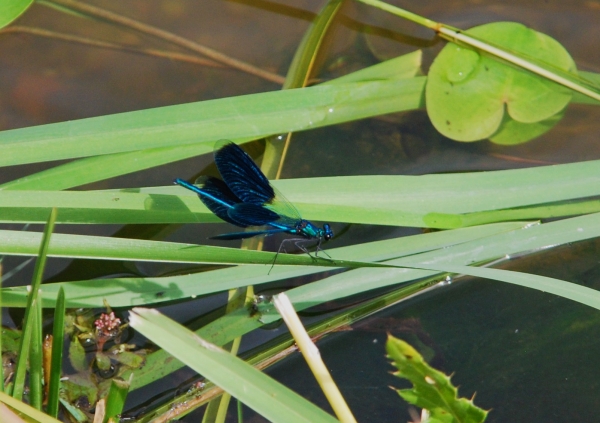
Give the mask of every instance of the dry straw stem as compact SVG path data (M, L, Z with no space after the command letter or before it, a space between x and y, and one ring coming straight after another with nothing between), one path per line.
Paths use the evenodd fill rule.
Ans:
M305 359L339 420L343 423L357 423L337 386L333 380L323 361L317 348L306 331L294 309L293 305L284 292L275 296L273 300L275 306L285 322Z

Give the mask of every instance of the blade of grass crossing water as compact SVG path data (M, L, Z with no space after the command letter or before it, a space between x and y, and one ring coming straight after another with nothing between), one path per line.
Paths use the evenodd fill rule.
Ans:
M326 334L335 332L341 327L345 327L397 302L438 282L439 281L424 281L406 286L366 302L356 307L345 310L341 314L331 317L309 327L308 332L311 337L320 339ZM290 355L296 353L295 343L289 334L283 334L268 343L265 348L248 358L246 362L262 370ZM200 399L194 402L189 400L189 393L185 393L173 399L156 410L156 414L140 421L140 423L145 423L157 418L159 422L162 416L170 413L174 405L185 403L193 410L207 402ZM206 388L202 392L202 396L212 397L220 388L208 383ZM227 332L227 328L219 324L212 326L211 331L218 331L220 337L223 331ZM151 361L154 354L159 355L165 352L161 350L148 356L148 361ZM250 313L246 309L246 316L237 315L237 319L246 319ZM144 366L137 375L141 375L147 370ZM169 364L176 362L178 360L171 360ZM216 329L219 325L224 329ZM164 357L160 362L165 362Z
M45 266L50 238L53 231L57 215L57 209L53 208L46 224L34 270L33 279L27 302L23 326L23 330L20 342L15 373L14 386L12 396L16 399L21 399L23 394L25 381L26 369L29 355L32 332L35 324L34 320L36 315L35 309L39 290Z
M64 321L66 306L64 290L61 286L58 293L56 307L54 315L52 348L51 371L48 393L48 406L47 410L49 415L56 418L58 413L59 395L60 381L62 373L63 346L64 342Z
M34 190L61 190L161 165L190 157L207 153L213 151L213 140L185 146L165 147L122 153L109 154L82 159L65 164L6 183L0 186L5 189ZM350 82L362 82L391 79L405 79L412 78L418 75L421 61L421 52L417 51L344 76L325 83L326 84ZM242 144L258 137L231 139L236 143ZM269 178L276 179L269 171L268 166L263 165L263 170ZM420 102L414 104L414 108L420 108L424 105ZM309 58L308 54L301 55ZM299 70L293 72L300 74Z
M130 315L130 324L138 331L161 347L166 349L177 358L221 387L272 422L288 422L307 423L336 422L336 419L300 396L236 357L200 338L192 332L154 310L134 308Z
M178 300L196 295L203 295L242 286L252 285L318 273L321 269L313 267L275 267L269 276L267 268L260 266L244 266L181 276L149 278L122 278L45 284L42 294L45 307L53 307L60 286L64 287L67 294L67 307L103 307L102 298L114 306L121 307L152 304L158 302ZM366 258L370 261L381 261L440 249L445 252L447 248L454 245L476 240L481 244L485 238L501 233L509 232L529 226L529 222L509 222L447 231L435 232L333 249L329 250L333 257L340 259ZM12 307L22 307L26 305L27 291L22 286L4 289L4 303ZM184 244L174 252L172 257L185 255L191 246ZM170 255L161 248L154 256L155 260L164 259ZM53 235L52 248L57 247L57 241L63 234ZM142 245L142 249L152 249L150 245ZM93 241L100 245L102 237ZM129 251L139 247L128 245ZM248 252L238 251L244 255ZM77 245L80 250L84 247Z

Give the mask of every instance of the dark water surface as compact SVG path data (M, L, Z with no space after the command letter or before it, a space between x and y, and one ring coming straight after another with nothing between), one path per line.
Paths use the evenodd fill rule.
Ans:
M420 346L435 366L453 375L463 397L477 393L476 404L491 410L488 422L516 422L593 421L600 408L596 359L600 356L600 312L545 293L495 282L465 278L386 310L346 331L331 335L318 343L323 356L360 422L403 422L410 419L406 406L388 386L408 386L388 373L391 369L383 353L387 332ZM0 36L0 129L4 130L142 109L280 89L277 84L241 72L85 46L24 34L7 33ZM571 104L560 124L540 138L519 146L500 146L489 142L459 143L444 138L431 127L424 110L355 122L295 134L284 172L284 178L373 174L412 174L505 169L600 159L600 108ZM303 33L323 2L312 0L265 2L206 0L199 2L144 0L117 2L107 0L90 3L165 29L284 76ZM448 1L395 2L399 5L429 18L464 28L493 21L509 20L521 22L558 40L569 50L581 70L600 72L600 1ZM424 47L428 64L442 45L430 32L363 5L346 2L315 77L327 79ZM597 288L600 283L598 241L588 241L505 262L504 268L549 276ZM17 25L36 27L135 46L174 50L168 44L104 22L79 19L36 4L18 20ZM77 189L101 189L168 185L176 177L189 178L212 161L208 155L92 184ZM327 408L325 400L298 353L266 371L307 398ZM330 245L339 246L415 233L415 229L355 226ZM162 309L183 322L207 312L224 302L223 296ZM228 231L225 225L189 225L167 238L174 241L204 243L207 235ZM58 164L49 163L0 169L0 184ZM119 228L61 225L57 232L110 235ZM175 266L138 264L133 272L156 276L179 268ZM32 264L5 283L17 286L31 282ZM56 276L70 262L50 259L48 273ZM274 335L266 330L251 335L244 349ZM23 258L9 257L2 262L5 273L22 262ZM144 401L142 393L131 394L131 407ZM246 422L265 421L248 410ZM198 412L183 419L198 422ZM168 383L177 384L189 374ZM2 227L20 229L16 224Z

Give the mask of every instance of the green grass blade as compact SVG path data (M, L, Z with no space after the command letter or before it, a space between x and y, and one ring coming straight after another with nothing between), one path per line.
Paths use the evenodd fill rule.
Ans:
M38 300L38 294L45 266L50 238L54 229L57 213L57 209L52 209L39 245L38 256L34 270L32 282L27 300L23 327L23 331L20 342L15 373L14 386L12 396L16 399L21 399L24 391L25 377L31 342L31 338L34 330L36 312L34 308Z
M358 269L340 274L287 291L288 296L298 311L332 300L346 297L379 288L416 280L451 270L451 266L468 266L474 264L487 262L518 253L535 251L553 246L594 238L600 236L600 214L593 214L525 228L491 236L485 239L470 241L450 246L442 250L425 252L387 262L395 265L412 267L435 268L435 270L401 269ZM262 315L262 322L268 323L279 318L276 313ZM568 297L565 293L565 297L588 305L581 296ZM558 286L566 287L561 282L555 287L557 295L563 295ZM487 272L480 269L475 270L461 269L472 272ZM516 283L521 276L517 274L513 279ZM530 274L522 277L529 278Z
M283 89L286 89L306 86L314 68L316 57L326 34L344 0L329 0L319 12L317 16L305 34L297 49L289 69Z
M23 329L21 338L19 341L19 352L16 358L16 362L12 392L12 397L18 400L22 400L23 394L25 390L25 382L27 365L29 358L29 352L31 348L31 341L33 329L33 323L32 321L35 315L35 310L32 308L36 307L37 299L32 302L28 302L26 309ZM32 296L31 292L28 298Z
M117 379L113 379L107 396L106 403L104 423L107 423L109 419L117 420L119 415L122 413L130 386L130 382Z
M278 280L316 273L323 270L315 267L293 267L275 266L269 275L268 268L260 266L243 266L187 275L158 278L122 278L45 284L42 294L44 307L53 307L58 290L63 287L67 294L67 306L72 307L102 307L104 298L114 307L143 305L186 298L196 295L203 295L244 286L266 283ZM378 261L440 249L447 250L450 246L474 240L482 242L487 237L521 228L527 224L518 222L511 222L443 232L436 232L328 250L333 257L352 260L356 258ZM27 291L25 287L13 287L3 289L4 302L7 306L22 307L26 304ZM176 247L171 254L168 249L157 249L153 258L181 260L189 249L186 244L172 244ZM131 255L137 247L143 252L150 250L152 245L164 246L172 243L156 243L149 241L139 241L139 244L124 243L123 251ZM89 241L93 245L101 246L102 242L118 243L123 240L97 237ZM51 249L61 247L54 242L60 242L63 237L73 237L73 235L54 234ZM271 254L262 252L242 251L239 257ZM78 244L73 246L72 250L83 252L89 247Z
M32 321L34 325L32 331L32 337L30 345L29 366L29 391L30 393L29 402L35 409L42 410L43 392L42 388L43 382L43 359L42 357L43 353L42 342L43 344L42 333L42 312L41 301L38 299L34 304L34 317Z
M407 285L346 310L314 325L310 326L309 332L310 336L318 336L326 332L332 332L339 328L347 326L375 312L415 294L438 281L425 280L414 284ZM252 313L248 310L239 309L232 313L213 320L194 332L204 339L209 339L217 345L222 345L237 337L250 332L263 326L259 319L260 313ZM137 382L132 389L136 389L175 371L184 365L177 360L168 360L169 354L163 350L159 350L147 355L146 366L133 370L134 378ZM249 358L247 362L253 365L258 364L294 344L288 335L285 339Z
M3 189L38 190L61 190L125 174L194 156L207 153L213 150L212 142L181 146L167 147L122 153L110 154L77 160L73 162L62 165L0 185ZM420 75L419 68L421 61L421 52L417 51L367 68L328 82L324 84L408 79ZM254 138L237 139L236 142L242 143ZM425 106L420 102L417 108Z
M5 404L24 416L25 416L31 421L41 423L62 423L56 419L51 417L44 413L20 401L13 398L2 392L0 392L0 402Z
M320 221L444 228L449 228L498 219L530 218L571 215L598 210L598 200L569 204L560 203L600 195L600 160L578 163L513 170L442 175L404 176L363 176L297 179L273 181L273 185L282 191L307 219ZM44 222L50 207L60 208L59 223L112 223L116 224L217 222L218 218L208 211L195 194L175 186L103 191L22 191L0 190L0 222Z
M64 322L66 306L64 290L61 286L58 291L54 316L53 329L51 368L51 372L49 380L48 399L48 403L47 410L49 415L56 418L58 414L60 380L62 376L62 366L64 339Z
M53 257L96 259L116 259L120 260L187 263L226 264L253 264L271 266L277 257L277 265L301 265L331 267L386 267L386 265L376 263L341 260L334 261L320 257L313 257L306 254L298 255L244 250L229 248L189 244L104 237L56 234L48 254ZM0 245L0 253L12 255L35 255L35 241L43 237L40 233L13 231L0 231L0 236L5 237L6 244Z
M200 338L192 332L154 310L132 309L130 323L134 328L182 361L193 369L224 389L269 420L275 422L305 422L309 423L328 422L336 422L337 420L290 390L234 356Z
M553 278L505 270L489 268L482 268L449 264L432 265L425 263L414 262L414 267L430 270L437 270L443 272L448 272L467 275L504 282L553 294L600 310L600 292L596 290L569 282Z
M199 155L212 151L212 147L207 144L191 144L186 146L167 147L122 153L111 154L81 159L49 169L0 185L1 190L62 190L142 170Z
M278 133L306 130L377 115L417 108L420 104L425 82L424 76L405 80L322 85L308 88L277 91L159 108L0 132L0 166L5 166L37 162L116 153L205 142L211 145L218 139L258 138Z

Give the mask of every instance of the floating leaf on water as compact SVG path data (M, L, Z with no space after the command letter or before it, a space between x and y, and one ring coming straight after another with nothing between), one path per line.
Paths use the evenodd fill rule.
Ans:
M572 92L568 89L525 70L506 64L467 47L449 43L440 53L431 66L426 87L426 101L428 114L433 124L443 135L458 141L474 141L490 138L499 144L515 144L526 141L545 132L560 120L560 114L572 98ZM517 23L507 22L498 22L475 27L464 32L491 43L550 64L560 69L575 73L576 67L569 53L554 39Z

